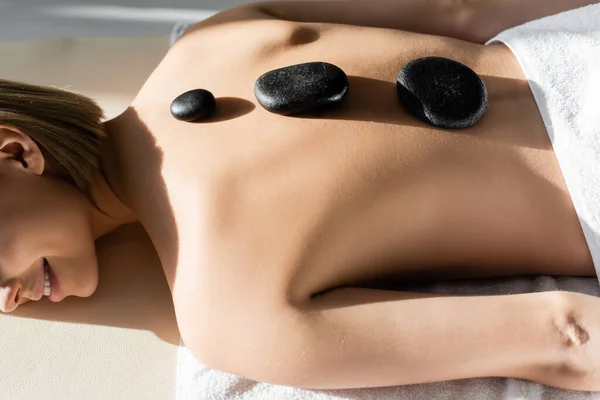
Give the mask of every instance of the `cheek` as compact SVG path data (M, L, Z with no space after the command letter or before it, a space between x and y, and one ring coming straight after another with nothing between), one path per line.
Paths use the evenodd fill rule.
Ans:
M31 181L27 179L16 179L9 187L2 187L13 195L0 197L0 268L11 268L8 272L15 276L21 273L36 261L44 257L56 263L57 273L62 275L66 285L76 288L79 296L88 296L96 290L98 278L96 254L89 213L91 206L84 194L67 183L54 180L50 178L43 178Z
M70 190L55 191L38 203L35 211L30 213L28 220L30 229L38 232L37 237L39 244L55 252L72 254L82 248L90 249L93 245L93 238L88 204L83 195L74 189Z
M38 247L35 240L36 232L31 232L32 228L27 226L26 222L15 213L8 215L4 213L0 216L0 275L14 277L20 275L28 269L37 257L38 251Z

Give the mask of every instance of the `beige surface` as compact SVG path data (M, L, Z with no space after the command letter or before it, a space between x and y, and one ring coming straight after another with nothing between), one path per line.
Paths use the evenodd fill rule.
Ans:
M96 294L87 299L69 297L61 304L54 304L46 299L20 307L14 314L0 315L0 351L2 361L0 371L0 400L38 399L134 400L141 399L171 400L175 398L176 361L179 338L168 286L151 243L139 225L129 225L100 240L97 247L100 265L100 283ZM70 39L0 43L0 52L4 56L0 67L0 78L10 79L69 88L92 97L98 101L109 117L115 116L125 108L168 48L168 37L159 38L97 39Z

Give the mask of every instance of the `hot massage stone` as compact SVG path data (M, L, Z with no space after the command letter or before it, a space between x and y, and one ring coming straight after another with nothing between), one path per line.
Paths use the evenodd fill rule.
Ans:
M346 74L337 66L324 62L310 62L277 69L266 73L259 77L255 84L254 93L260 105L270 112L283 115L292 115L324 108L340 103L346 95L348 90L348 80Z
M216 102L212 93L203 89L195 89L184 93L176 98L172 103L170 108L172 116L175 118L182 121L191 122L198 121L211 115L214 111L216 107Z
M397 92L401 101L410 112L416 117L435 126L448 129L461 129L468 128L476 124L484 116L488 103L487 90L481 78L470 68L458 62L449 59L438 57L426 57L411 61L400 72L397 79Z

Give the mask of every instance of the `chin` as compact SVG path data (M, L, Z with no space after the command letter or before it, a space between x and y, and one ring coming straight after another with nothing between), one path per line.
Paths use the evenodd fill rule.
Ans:
M84 298L90 297L97 291L98 285L98 281L94 279L94 282L90 282L92 283L77 288L75 293L69 294L71 295Z
M86 289L82 294L78 294L79 297L85 297L83 298L91 297L97 290L98 285L94 285L93 288L89 289Z

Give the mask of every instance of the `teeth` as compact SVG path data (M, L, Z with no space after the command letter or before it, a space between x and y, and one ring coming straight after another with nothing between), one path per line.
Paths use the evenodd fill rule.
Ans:
M44 296L50 296L51 292L51 288L50 283L48 269L47 265L44 265L44 275L45 279L44 284Z

